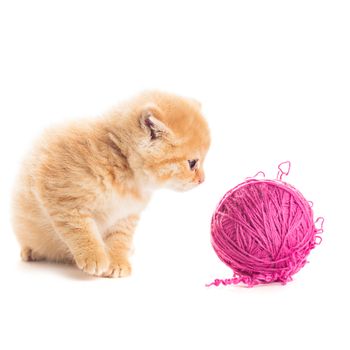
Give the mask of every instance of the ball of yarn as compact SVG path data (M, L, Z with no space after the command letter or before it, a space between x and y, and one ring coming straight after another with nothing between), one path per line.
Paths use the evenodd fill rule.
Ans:
M292 280L292 276L300 270L307 262L307 257L312 249L321 242L321 238L318 234L323 229L317 229L313 217L313 211L311 205L296 188L282 181L282 173L279 180L265 180L249 179L227 192L219 204L212 218L211 229L212 246L220 259L233 270L233 278L222 280L215 280L212 284L216 285L223 284L236 284L242 282L250 286L267 283L278 282L286 283Z

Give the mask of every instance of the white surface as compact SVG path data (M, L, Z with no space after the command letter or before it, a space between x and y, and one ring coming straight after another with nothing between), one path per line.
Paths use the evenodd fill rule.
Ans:
M0 272L0 349L144 349L317 349L349 349L349 200L349 95L350 91L349 8L347 1L281 1L143 1L66 1L22 1L0 2L1 63L0 68L0 150L1 154L0 193ZM158 192L145 212L135 237L134 275L126 279L91 279L74 268L44 263L22 263L9 221L10 189L20 160L34 138L46 126L66 119L99 114L120 100L145 88L158 88L194 97L201 101L212 130L213 143L207 162L207 181L202 187L187 193ZM292 161L292 171L288 179L315 203L315 214L326 218L323 242L310 256L310 263L286 286L275 285L248 289L243 287L205 288L204 284L216 277L230 277L230 271L216 257L209 243L209 225L211 214L222 195L230 188L261 169L274 178L278 163L285 160Z

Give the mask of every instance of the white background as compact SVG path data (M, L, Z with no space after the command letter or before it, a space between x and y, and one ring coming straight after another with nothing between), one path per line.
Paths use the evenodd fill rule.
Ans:
M0 186L0 273L0 349L203 349L349 349L349 188L350 36L350 14L348 1L177 1L0 1L0 153L1 158ZM193 97L201 101L212 131L212 145L206 164L207 183L188 193L158 192L145 212L136 233L133 276L126 279L91 279L73 267L43 263L22 263L19 258L19 248L11 229L9 204L12 184L21 158L35 138L45 127L68 119L99 115L119 101L146 88L156 88ZM326 218L322 244L309 256L310 263L286 286L275 285L252 288L236 287L205 288L205 284L217 277L231 277L231 271L218 260L210 245L209 225L212 212L223 194L246 177L264 169L269 177L275 177L278 163L285 160L293 162L288 181L300 189L307 198L314 201L315 214Z

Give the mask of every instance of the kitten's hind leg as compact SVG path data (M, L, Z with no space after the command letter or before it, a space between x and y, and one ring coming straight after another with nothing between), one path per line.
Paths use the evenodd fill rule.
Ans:
M45 257L33 251L31 248L27 247L23 247L21 250L21 257L23 261L27 262L34 261L38 261L45 260Z

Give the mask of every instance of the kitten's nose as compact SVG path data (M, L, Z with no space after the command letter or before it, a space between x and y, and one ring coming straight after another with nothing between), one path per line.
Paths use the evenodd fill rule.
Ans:
M198 175L198 181L197 179L198 184L200 184L204 182L205 178L204 172L199 172Z

